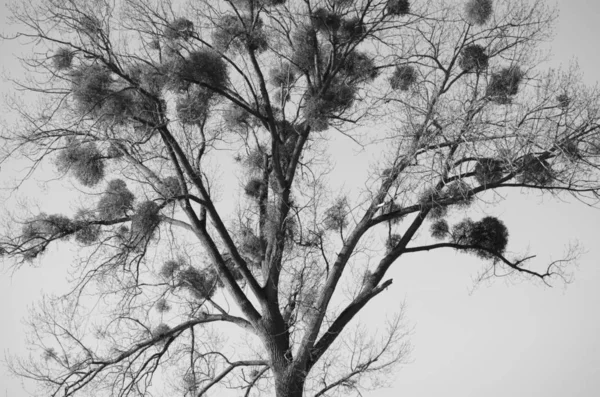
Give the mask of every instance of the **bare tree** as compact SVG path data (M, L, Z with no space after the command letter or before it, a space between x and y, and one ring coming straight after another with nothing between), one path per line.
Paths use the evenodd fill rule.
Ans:
M47 298L31 317L31 342L43 351L42 357L13 362L15 372L40 382L44 395L204 395L222 387L237 389L240 395L331 396L377 386L408 354L407 330L398 317L380 332L349 323L393 282L385 274L401 256L439 249L452 249L479 257L486 267L481 278L510 275L544 282L567 282L575 251L560 261L540 265L530 257L507 254L508 230L498 217L456 219L483 196L498 205L505 189L536 190L544 194L569 195L593 204L598 196L598 157L600 150L598 91L582 86L576 70L542 71L539 44L549 38L557 14L541 0L470 0L463 2L388 0L203 0L181 3L158 0L45 0L14 6L13 21L22 30L14 39L28 41L34 55L22 62L30 78L17 84L41 99L37 107L18 106L23 128L4 133L4 162L27 157L32 173L52 161L60 177L75 179L80 186L72 195L85 197L81 208L67 215L41 213L9 225L0 244L1 253L15 266L44 259L44 252L64 243L81 246L72 269L72 288L59 298ZM360 193L344 195L331 189L329 172L351 159L331 159L331 146L353 145L381 154ZM242 195L237 205L222 207L219 197L237 195ZM225 186L218 180L227 173L238 179L235 186Z

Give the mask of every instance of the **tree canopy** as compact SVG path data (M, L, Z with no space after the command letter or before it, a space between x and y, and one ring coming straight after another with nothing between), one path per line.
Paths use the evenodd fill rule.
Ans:
M18 129L3 129L3 162L26 159L32 176L51 163L54 175L73 182L72 195L83 203L68 214L18 213L0 238L1 257L15 267L31 263L45 264L45 253L72 244L79 248L71 268L72 287L62 296L46 299L32 318L32 343L43 350L38 357L14 361L13 371L38 382L43 395L209 395L229 386L243 395L334 396L377 386L407 355L406 331L399 316L382 333L351 332L353 319L392 284L387 271L410 254L448 248L478 257L482 264L480 280L507 275L550 283L568 283L573 256L542 265L532 257L509 251L511 230L493 213L473 220L472 204L508 189L533 190L548 195L567 195L595 204L600 187L599 91L583 84L576 69L544 70L540 45L550 38L557 13L540 0L409 1L405 0L201 0L188 2L153 0L41 0L13 6L13 20L34 55L21 61L26 75L18 86L39 97L36 106L17 107L22 117ZM331 172L352 162L352 147L378 154L361 191L341 192Z

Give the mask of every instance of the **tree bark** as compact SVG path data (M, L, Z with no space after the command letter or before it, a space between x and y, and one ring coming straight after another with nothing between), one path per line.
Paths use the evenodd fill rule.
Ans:
M274 370L275 385L276 397L302 397L305 378L305 376L292 366Z

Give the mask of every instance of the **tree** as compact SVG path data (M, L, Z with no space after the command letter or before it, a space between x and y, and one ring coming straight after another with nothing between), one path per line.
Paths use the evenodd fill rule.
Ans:
M446 248L477 256L482 262L481 279L509 275L547 282L568 281L570 256L542 267L530 257L508 253L509 231L498 217L468 218L469 205L512 187L592 201L599 196L598 90L583 87L575 70L541 72L539 44L549 38L556 14L541 1L410 2L401 0L315 1L236 0L182 4L142 0L101 1L43 0L40 4L15 6L13 18L25 30L18 36L31 39L35 55L22 63L32 78L20 86L43 97L38 109L21 108L23 129L4 133L6 161L23 155L32 161L32 172L40 165L53 161L60 176L76 180L87 204L68 215L40 213L13 225L0 243L1 253L16 265L44 260L44 252L64 243L82 246L73 268L74 287L62 297L46 300L32 320L36 345L45 349L41 360L14 362L16 373L38 380L51 395L99 394L132 395L158 393L151 380L187 394L205 395L221 383L250 395L265 392L281 396L331 395L370 386L367 380L394 367L407 353L401 321L393 320L385 337L373 341L360 328L350 343L341 343L356 316L393 283L385 274L401 256ZM345 196L329 189L328 171L334 167L327 151L345 139L382 154L362 193ZM241 182L224 190L244 194L236 210L219 206L219 172L213 164L234 157ZM219 338L218 332L237 332L248 336L249 349L234 349ZM84 321L93 312L94 325Z

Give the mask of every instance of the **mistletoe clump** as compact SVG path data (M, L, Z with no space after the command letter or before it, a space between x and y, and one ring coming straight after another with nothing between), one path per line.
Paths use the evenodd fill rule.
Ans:
M475 178L480 185L485 186L496 182L503 178L504 171L504 163L501 159L487 158L483 158L478 160L474 170Z
M558 107L562 109L564 109L568 107L570 105L571 101L571 100L567 94L561 94L556 97L556 101L558 102Z
M168 24L164 32L165 37L170 40L182 39L187 41L191 38L194 32L194 24L190 20L183 18L177 18Z
M462 50L461 55L459 61L459 65L463 70L468 71L476 71L478 72L487 68L489 63L489 57L486 53L485 48L480 45L475 44L467 46Z
M492 0L469 0L465 5L466 18L469 23L475 25L482 25L489 21L492 15L493 7Z
M310 73L314 71L317 64L320 66L324 63L325 55L317 39L317 34L311 25L302 25L296 29L292 37L292 41L294 45L291 57L291 63L303 73Z
M440 219L431 224L430 231L431 235L434 239L441 240L445 238L449 233L450 231L449 226L446 220Z
M155 96L159 96L167 83L168 77L161 68L147 63L139 63L129 68L128 73L129 78L133 81L136 86Z
M152 199L139 204L131 218L131 230L133 235L144 238L152 236L152 235L160 223L160 208Z
M398 65L395 69L393 74L389 81L392 89L396 90L407 91L417 80L417 74L416 70L413 66L409 65Z
M491 100L500 104L508 104L512 102L512 97L518 93L519 86L524 76L523 72L521 71L519 67L508 67L510 68L505 68L493 74L489 83L486 89L486 96L491 99Z
M162 323L155 327L152 331L152 336L155 338L162 338L166 337L168 333L171 329L171 327L164 323Z
M68 69L72 66L72 62L74 58L74 52L68 49L63 47L58 49L52 58L53 65L57 70L61 70Z
M69 140L66 147L61 150L56 161L57 167L60 172L71 172L78 181L85 186L91 187L96 185L104 178L105 170L104 157L94 142L81 144L73 140Z
M248 111L244 108L232 102L223 112L223 120L226 127L231 129L235 131L239 131L243 132L254 124L255 120L254 116Z
M476 246L484 249L473 248L472 251L476 255L484 259L491 259L499 254L503 254L508 242L508 230L502 221L494 217L489 216L483 218L478 222L474 222L468 218L455 225L452 231L452 238L455 243L470 246Z
M314 10L311 16L311 19L316 29L320 31L335 31L339 29L341 25L342 21L341 17L335 13L323 7L321 7L315 10Z
M30 242L37 239L49 240L67 235L73 231L75 227L74 223L67 217L62 215L56 214L49 215L42 213L24 224L22 231L22 238L24 242Z
M179 196L183 194L184 190L181 185L180 179L175 176L170 176L162 179L163 188L162 193L165 198L170 198Z
M340 66L340 72L342 73L351 79L360 82L369 82L375 79L379 74L372 58L366 54L361 52L353 51L348 55Z
M208 116L211 100L214 96L214 91L212 91L203 87L196 87L190 90L183 96L178 99L176 103L176 110L180 123L191 125L198 125L203 123Z
M105 192L100 199L97 206L98 212L99 219L109 220L125 216L127 211L133 209L134 194L127 188L126 183L120 179L116 179L109 181Z
M356 87L348 84L337 82L332 82L327 90L322 92L315 88L309 89L305 100L304 113L306 119L311 126L316 131L320 131L325 130L328 126L328 119L335 113L342 112L352 105L354 101L356 93Z
M189 290L198 300L203 300L211 298L214 294L218 285L218 278L214 271L206 270L199 270L191 266L180 271L178 275L179 283L180 286Z
M360 17L355 17L350 19L343 19L339 30L339 34L342 39L346 41L352 42L359 39L365 35L367 31L367 29L364 23Z
M443 198L449 198L454 200L454 204L461 206L468 206L473 203L474 196L470 192L472 187L463 180L457 180L447 185L443 194Z
M270 70L269 77L269 81L275 86L281 88L287 88L291 87L296 82L297 76L295 71L290 63L285 62L281 64L281 66Z
M545 186L551 183L554 178L553 172L551 166L547 160L538 157L533 154L527 154L520 160L520 172L517 179L520 183L539 186Z
M160 299L156 302L155 306L156 310L160 313L164 313L168 312L171 308L170 304L165 300L167 299Z
M346 198L342 197L337 199L333 206L332 206L325 211L325 217L323 223L325 230L340 230L348 226L347 213L347 206L348 206Z
M267 49L268 45L267 39L263 28L263 24L262 20L258 18L254 19L243 17L239 17L236 15L228 14L221 17L215 29L212 37L214 46L224 52L230 48L240 51L246 49L261 52Z
M114 89L113 79L110 71L106 68L97 64L82 65L70 73L72 89L71 90L77 111L85 116L89 116L99 121L121 123L135 113L135 106L133 94L130 88L125 87Z
M392 251L398 244L401 240L402 236L399 234L391 234L386 241L386 252L388 253Z
M261 258L262 244L261 239L254 232L251 228L247 227L243 227L240 232L240 247L241 251L253 258Z
M206 84L212 89L220 89L226 86L228 79L228 72L227 65L221 56L216 52L209 49L202 49L191 53L184 59L178 59L170 61L166 66L171 76L171 85L175 88L187 88L191 83L198 84Z
M170 280L175 277L176 272L180 270L185 263L180 257L178 260L173 259L165 261L161 268L159 272L160 276L167 280Z
M97 242L101 234L101 227L99 224L95 224L93 216L91 214L84 211L79 211L76 215L74 221L75 227L76 225L75 240L82 245L89 245L93 244Z
M244 191L246 195L255 199L259 199L263 193L265 188L265 185L263 180L259 178L251 178L248 182L244 188Z
M387 0L386 11L392 15L400 16L408 14L410 11L410 2L407 0Z

